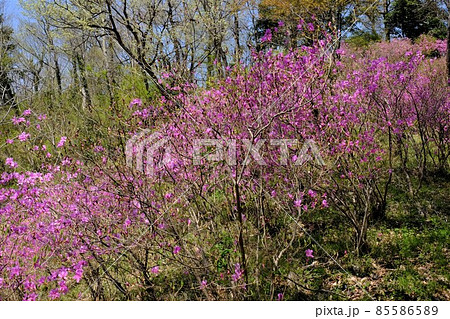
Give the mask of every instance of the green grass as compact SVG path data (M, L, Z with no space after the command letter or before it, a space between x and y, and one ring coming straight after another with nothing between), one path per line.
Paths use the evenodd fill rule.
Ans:
M450 296L450 277L448 269L449 258L450 228L448 221L450 206L449 200L450 181L446 176L427 179L414 202L411 201L406 191L395 187L391 197L386 219L368 229L369 253L360 257L352 253L352 230L340 215L332 212L327 214L316 213L304 216L303 221L311 234L325 250L313 243L306 236L304 245L309 243L314 250L315 265L310 267L302 265L297 272L297 280L301 280L309 290L299 287L292 287L290 291L292 300L370 300L371 298L383 300L447 300ZM286 262L285 267L292 269L292 265ZM327 253L333 257L335 263Z

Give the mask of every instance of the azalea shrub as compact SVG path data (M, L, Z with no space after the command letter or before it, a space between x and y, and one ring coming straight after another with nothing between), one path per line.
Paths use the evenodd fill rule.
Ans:
M207 89L191 83L172 84L172 74L163 74L160 83L170 94L146 103L137 98L130 103L131 115L127 120L128 131L119 147L92 145L92 159L82 160L65 156L66 136L46 140L40 132L40 122L46 116L32 114L31 109L11 119L11 127L2 134L6 147L17 147L37 154L33 159L35 171L22 170L12 153L2 160L3 170L0 181L0 298L4 300L81 299L121 299L125 300L190 299L222 300L227 299L283 299L283 294L275 278L294 273L322 253L311 239L302 221L308 214L338 212L342 215L341 222L352 231L354 251L359 254L368 253L367 232L374 221L385 217L391 186L396 180L405 180L412 196L428 173L449 171L449 94L445 77L442 43L426 40L412 44L406 40L375 44L361 51L346 46L334 51L333 36L322 32L313 43L283 53L270 46L253 52L250 66L241 64L228 69L225 78L216 81ZM263 41L270 42L272 33L268 31ZM136 142L128 149L126 141L133 138ZM135 160L139 155L144 159L140 166ZM306 25L309 32L317 32L312 25ZM282 267L290 266L287 274L281 272ZM150 148L149 141L159 146L155 149Z

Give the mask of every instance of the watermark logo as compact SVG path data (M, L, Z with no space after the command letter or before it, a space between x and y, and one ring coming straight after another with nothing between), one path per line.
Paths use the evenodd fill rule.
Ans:
M151 130L144 130L130 139L126 142L126 163L128 167L133 168L133 163L135 160L135 169L148 175L153 175L156 169L161 169L172 162L171 149L168 138L158 132L151 133ZM159 161L155 161L155 155L160 154L162 156L158 156Z
M198 139L194 141L193 164L200 165L204 159L208 162L216 162L225 161L228 165L233 166L237 165L237 140L231 139L226 140L214 139ZM278 148L280 156L279 161L279 165L287 166L289 163L294 166L300 166L308 162L313 161L320 166L324 166L325 164L317 146L313 139L309 139L304 142L301 149L298 154L291 157L289 155L289 147L298 146L298 140L294 139L271 139L268 144L273 148ZM267 162L261 153L263 148L267 143L267 140L263 139L253 142L247 139L242 139L242 145L244 156L243 165L248 165L252 160L261 166L266 166ZM208 148L214 150L205 153Z
M269 139L271 140L260 139L256 141L252 141L248 139L237 140L233 139L193 139L192 164L195 166L202 165L213 162L224 162L231 166L237 166L237 154L238 142L241 149L242 165L248 165L253 162L260 166L264 166L268 165L263 152L267 147L272 150L278 150L277 155L279 153L278 164L285 166L289 165L294 166L300 166L308 162L314 161L317 165L321 166L325 165L315 141L311 139L304 141L301 148L294 156L290 156L289 152L291 147L299 148L300 142L295 139ZM166 167L172 167L173 159L171 155L172 149L169 139L159 132L152 132L149 130L144 130L130 139L126 142L126 163L128 167L133 168L148 175L153 175L156 170L160 170ZM182 152L188 152L188 149L183 149Z

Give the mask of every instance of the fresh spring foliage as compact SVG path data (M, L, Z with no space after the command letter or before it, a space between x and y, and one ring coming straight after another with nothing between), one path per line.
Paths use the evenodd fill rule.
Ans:
M308 236L310 230L303 223L307 216L341 214L340 222L352 235L351 253L364 254L371 250L367 235L371 225L385 217L393 186L402 181L413 199L428 173L448 174L450 149L450 102L445 73L445 43L424 38L412 44L409 40L397 40L358 50L343 45L337 52L330 49L334 37L319 30L320 36L310 45L280 53L274 50L253 51L250 65L239 64L228 68L224 79L215 81L210 89L188 83L172 87L169 73L159 83L173 94L146 103L137 98L130 105L132 115L125 119L129 133L123 136L124 141L144 129L161 133L166 139L171 158L148 175L125 166L123 144L110 150L98 145L92 148L93 159L86 162L64 155L71 141L62 135L48 141L41 133L48 118L29 109L10 118L13 135L2 134L0 140L5 148L19 148L36 156L39 171L22 170L20 161L12 156L2 159L4 170L0 179L0 298L5 300L80 299L165 299L169 293L179 299L285 299L294 296L273 279L277 275L295 282L291 274L299 271L300 264L314 267L315 260L327 255ZM205 147L201 150L204 157L194 166L195 139L220 139L228 150L231 140L236 140L236 166L224 161L211 162L205 158L216 150ZM323 162L313 160L311 150L301 148L306 141L315 141ZM275 139L299 141L273 145L268 142ZM302 156L312 157L301 165L293 165ZM315 32L312 23L297 26ZM271 42L272 31L268 31L262 41ZM261 160L255 159L251 145L258 150ZM285 163L279 162L284 154L288 155ZM155 158L161 162L164 154Z

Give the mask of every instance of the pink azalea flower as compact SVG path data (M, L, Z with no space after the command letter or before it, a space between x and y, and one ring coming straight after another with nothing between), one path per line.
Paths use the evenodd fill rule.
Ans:
M25 295L24 300L27 301L36 301L38 296L36 293L33 293Z
M68 288L64 280L60 282L59 285L60 286L59 291L63 293L64 294L68 292Z
M25 118L21 117L17 118L18 117L13 117L12 119L12 123L15 125L17 125L21 123L26 121Z
M16 168L18 166L17 162L15 162L13 158L7 158L5 162L5 165L10 166L12 168Z
M270 42L272 39L272 34L270 29L267 29L264 36L261 39L261 41L262 43L266 42Z
M58 299L60 297L60 293L56 290L58 289L52 289L49 293L49 298L53 300Z
M142 106L142 100L138 98L137 98L133 100L132 100L129 105L129 108L131 108L136 105L141 106Z
M64 268L60 270L58 276L59 278L66 279L66 278L68 274L68 273L67 269L64 269Z
M94 152L99 153L104 151L104 148L101 146L95 146L94 148Z
M158 274L159 272L159 267L157 266L155 266L151 268L151 272L154 274Z
M18 266L14 266L16 267L12 267L10 270L10 273L11 277L18 276L20 273L21 268Z
M181 248L180 246L175 246L173 250L173 254L178 254L180 252Z
M306 253L306 257L309 258L314 258L313 254L313 250L309 249L308 249L304 252Z
M310 189L309 191L308 189L308 195L313 198L316 197L317 193L314 191Z
M236 282L237 281L241 278L244 272L240 267L240 265L241 264L237 263L235 265L235 273L230 277L232 277L232 281Z
M82 278L83 270L82 268L78 268L80 269L76 269L75 274L73 277L74 281L75 279L78 284Z
M32 290L36 289L36 287L35 283L27 279L23 284L24 288L28 291L32 291Z
M158 223L158 228L161 229L165 229L166 227L165 223L160 223L159 225Z
M58 144L57 145L58 149L59 148L63 147L67 139L67 138L66 136L62 136Z
M31 115L32 111L29 109L28 109L24 111L22 115L25 116Z
M168 193L166 194L165 195L166 200L167 199L171 199L173 197L173 193Z
M22 132L18 137L19 140L22 141L22 142L27 140L30 136L31 135L25 132Z

